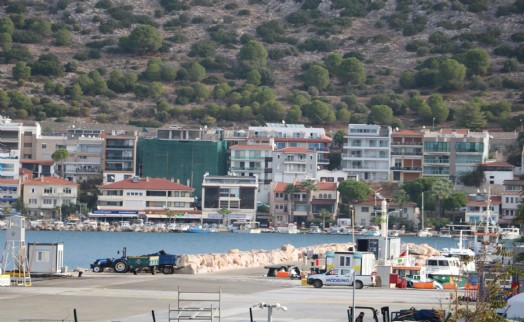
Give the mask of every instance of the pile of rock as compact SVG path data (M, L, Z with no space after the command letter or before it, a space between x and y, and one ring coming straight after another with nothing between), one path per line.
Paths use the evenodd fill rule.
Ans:
M175 272L182 274L196 274L214 272L222 270L257 267L284 263L299 262L306 262L306 258L307 254L324 254L328 251L347 251L352 246L351 242L346 244L324 244L306 247L297 248L292 245L282 245L280 249L270 250L257 250L241 251L237 249L233 249L226 253L196 254L180 255L178 258L178 266L182 267ZM439 255L439 251L426 244L419 245L411 243L401 245L403 251L409 248L409 253L412 257L417 265L422 265L427 257Z
M280 249L272 250L257 250L241 251L237 249L231 250L227 253L198 254L188 255L180 255L178 259L178 264L181 268L176 272L183 274L195 274L213 272L221 270L244 268L257 267L282 263L305 261L307 254L324 254L328 251L347 251L351 244L323 244L307 247L296 248L292 245L283 245Z
M440 251L432 247L427 244L421 244L407 243L402 245L402 251L407 251L412 259L416 265L424 265L426 258L433 256L437 256L441 254Z

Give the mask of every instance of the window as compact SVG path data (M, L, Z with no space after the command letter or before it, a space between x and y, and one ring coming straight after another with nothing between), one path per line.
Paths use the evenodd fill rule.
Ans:
M71 194L72 193L71 188L64 188L63 191L64 194Z
M352 266L351 265L351 257L347 256L341 256L339 259L339 266L344 267Z
M361 207L361 211L363 212L367 212L365 213L369 212L369 207Z
M52 188L44 188L44 193L47 194L51 194L53 192Z
M52 205L53 203L53 199L43 199L43 204L46 205Z
M37 204L37 199L29 199L29 204Z
M41 146L42 149L47 149L47 144L46 143L42 143Z
M49 251L36 251L36 262L49 262L50 258L50 256Z
M450 150L449 142L424 142L424 151L427 152L449 152Z

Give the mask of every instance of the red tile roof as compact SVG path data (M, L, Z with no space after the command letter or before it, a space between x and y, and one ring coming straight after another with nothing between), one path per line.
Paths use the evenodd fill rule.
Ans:
M506 162L485 162L487 163L482 163L482 166L487 167L509 167L513 168L513 165L510 164Z
M49 177L41 176L43 177L36 178L28 181L23 184L26 185L50 185L48 184L55 185L66 185L77 186L79 185L75 183L61 178L53 177Z
M333 182L321 182L317 183L317 188L320 190L336 190L337 188L337 183Z
M271 150L273 146L269 145L242 145L238 144L238 145L231 146L231 149L241 149L245 150L252 149L266 149Z
M484 206L488 204L487 200L476 200L475 197L477 196L468 196L467 206ZM491 196L491 204L493 205L497 205L501 204L502 200L502 197L500 196Z
M295 147L288 147L282 149L276 150L276 152L293 153L307 153L314 152L314 151L303 148Z
M163 178L139 178L138 182L133 182L133 178L129 178L118 182L112 183L107 184L99 187L99 189L127 189L150 190L168 190L191 191L195 190L193 188L177 183L171 181Z

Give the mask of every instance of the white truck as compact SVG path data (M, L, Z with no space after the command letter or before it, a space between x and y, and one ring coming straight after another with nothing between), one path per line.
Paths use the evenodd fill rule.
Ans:
M356 275L354 280L353 270L348 268L334 268L329 270L324 273L319 274L309 275L307 279L307 284L312 285L316 288L320 288L325 285L330 286L353 286L353 281L355 284L355 288L360 289L366 286L375 286L375 281L374 276L370 275Z

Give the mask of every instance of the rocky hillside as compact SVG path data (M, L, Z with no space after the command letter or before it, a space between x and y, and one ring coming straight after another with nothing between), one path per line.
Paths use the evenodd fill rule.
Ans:
M0 83L0 113L16 119L132 124L140 126L160 126L171 123L190 123L226 126L280 121L299 122L333 128L342 128L349 122L370 122L400 126L437 125L513 130L519 127L523 118L524 0L388 0L151 0L15 0L0 0Z

